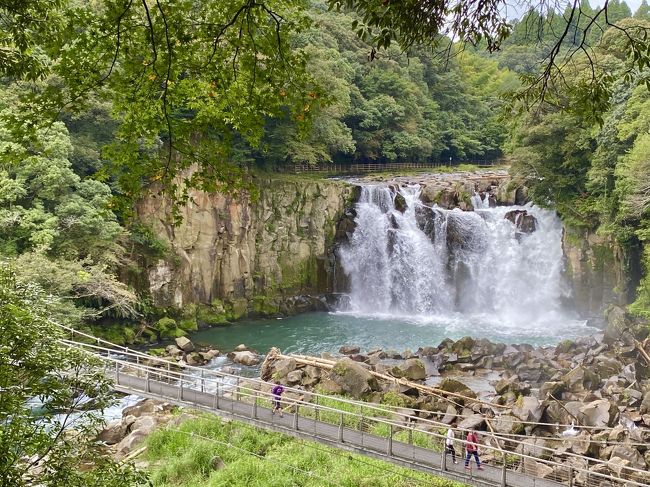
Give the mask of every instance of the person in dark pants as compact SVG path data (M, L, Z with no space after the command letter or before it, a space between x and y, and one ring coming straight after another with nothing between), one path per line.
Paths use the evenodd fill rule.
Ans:
M471 467L469 465L472 455L474 456L476 461L478 470L482 470L484 469L481 465L478 452L478 438L475 432L473 430L468 433L466 439L466 451L465 468L468 469Z
M275 411L278 411L281 418L283 417L283 412L281 404L281 396L284 391L284 387L280 384L279 380L275 380L275 386L272 388L273 402L272 414L275 414Z
M453 463L456 464L458 463L456 459L456 454L454 446L454 442L455 436L453 431L451 427L450 427L447 432L445 443L446 449L446 453L451 453L452 457Z

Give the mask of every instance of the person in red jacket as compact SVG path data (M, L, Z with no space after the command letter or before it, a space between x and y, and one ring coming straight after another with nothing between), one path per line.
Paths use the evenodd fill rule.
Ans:
M477 465L478 470L482 470L484 469L481 464L478 452L478 439L477 434L472 430L468 432L466 439L466 451L465 468L469 470L469 466L470 460L472 455L474 455Z

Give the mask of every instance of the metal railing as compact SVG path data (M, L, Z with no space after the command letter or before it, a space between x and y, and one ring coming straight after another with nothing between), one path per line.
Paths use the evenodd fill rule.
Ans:
M350 431L355 431L354 442L360 449L366 449L389 460L397 460L443 472L449 470L444 449L446 424L404 413L385 406L373 404L286 387L287 396L281 401L291 415L291 424L285 428L309 436L318 441L325 439L338 444L351 444ZM90 352L102 361L107 374L112 375L119 386L128 378L135 380L134 390L169 400L201 406L209 410L223 411L220 401L229 399L230 415L260 422L259 415L260 408L267 411L272 401L271 384L261 380L245 378L224 372L174 363L123 347L118 347L103 340L69 329L73 333L96 343L83 343L72 340L61 340L65 345ZM605 485L639 487L648 485L650 474L645 470L570 453L563 453L564 462L550 459L553 448L538 446L530 447L531 437L523 441L492 432L497 446L481 445L484 457L491 457L489 464L501 470L498 481L488 485L561 485L594 487ZM423 460L423 450L440 452L440 466ZM411 450L395 449L396 445L408 445ZM329 439L323 429L323 425L330 425ZM524 444L535 453L524 454ZM466 441L458 439L456 443L464 446Z
M318 164L314 165L306 164L293 164L293 173L318 172L336 174L356 174L372 172L397 171L419 169L435 169L443 167L453 168L462 165L474 165L481 168L493 167L499 165L501 161L489 159L491 160L472 159L472 160L454 161L452 162L446 161L411 163L365 163L343 164Z

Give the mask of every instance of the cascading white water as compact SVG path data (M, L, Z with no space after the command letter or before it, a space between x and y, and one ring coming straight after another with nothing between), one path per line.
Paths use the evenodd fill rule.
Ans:
M456 321L471 318L478 323L517 327L525 324L567 322L561 308L561 300L567 294L562 278L561 223L553 212L529 205L524 208L536 218L536 230L529 234L521 232L514 223L505 218L506 213L522 206L491 208L476 195L472 200L475 211L447 210L424 205L419 198L420 188L416 186L399 188L399 192L406 204L403 212L395 208L395 191L383 186L364 186L356 210L356 228L348 244L338 250L343 268L350 280L350 312L369 315L399 315L422 321Z

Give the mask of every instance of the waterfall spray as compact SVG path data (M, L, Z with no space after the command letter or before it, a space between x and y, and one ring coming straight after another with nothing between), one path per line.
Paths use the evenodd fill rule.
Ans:
M533 233L524 233L511 221L505 218L507 212L525 207L491 207L476 194L471 200L476 211L447 210L422 204L419 186L406 186L396 190L384 186L370 185L363 187L356 209L356 229L348 244L340 248L339 255L343 268L350 280L350 312L362 314L399 315L421 320L459 319L510 326L538 323L554 323L564 317L561 302L568 292L562 278L563 257L561 244L562 226L554 212L528 205L524 209L537 220ZM395 200L398 193L405 203L396 207Z

